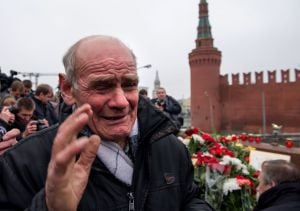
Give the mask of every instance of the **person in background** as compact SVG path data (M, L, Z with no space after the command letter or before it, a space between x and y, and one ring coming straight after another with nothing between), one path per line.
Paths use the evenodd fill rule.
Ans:
M28 137L0 157L0 167L2 176L0 178L0 205L1 209L36 210L43 211L66 210L70 211L79 210L155 210L174 211L178 210L201 211L212 211L211 207L199 198L199 191L193 180L193 166L187 149L172 132L176 130L175 124L161 112L154 108L152 104L138 95L138 79L136 63L136 57L128 47L119 40L113 37L97 35L81 39L70 48L63 59L66 74L59 74L62 96L66 104L74 106L74 111L59 125L55 125L46 130Z
M11 85L9 89L9 95L14 97L16 100L19 99L19 98L24 96L24 87L23 83L19 80L14 80Z
M14 109L15 116L15 120L13 124L12 123L12 128L16 128L20 130L21 134L22 135L18 136L17 140L19 140L37 132L39 130L49 127L49 125L46 119L40 120L34 119L33 115L35 108L35 104L31 98L25 97L18 100Z
M23 80L22 82L24 86L24 95L27 97L32 97L34 96L34 92L32 88L32 81L27 79Z
M150 98L148 97L148 93L146 89L140 89L139 91L139 95L144 96L142 97L146 97L144 98L150 101Z
M45 119L49 122L48 123L50 126L57 123L58 122L58 118L56 114L55 110L53 106L50 102L53 96L53 90L51 86L47 84L41 84L36 88L35 93L33 99L35 103L35 106L34 115L36 119Z
M15 97L8 95L4 97L1 102L1 106L9 106L7 107L14 106L16 104L16 100Z
M172 97L166 94L165 88L161 87L156 90L156 98L152 99L151 102L161 111L168 115L174 122L178 128L178 131L182 125L182 123L179 119L179 114L180 114L182 109L179 103Z
M270 160L263 162L261 172L258 178L259 180L259 184L257 190L259 196L257 204L253 211L284 211L282 210L291 211L300 211L300 168L287 161L283 160Z

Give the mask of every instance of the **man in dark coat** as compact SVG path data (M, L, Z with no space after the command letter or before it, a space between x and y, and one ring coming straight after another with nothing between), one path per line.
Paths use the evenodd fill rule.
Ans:
M58 118L54 108L52 104L51 105L50 100L53 96L53 91L51 86L47 84L40 84L36 89L34 96L32 98L35 104L35 108L34 113L35 118L39 120L46 119L48 123L50 126L57 123L58 122Z
M269 161L265 161L262 165L262 170L259 176L259 185L257 189L259 196L260 194L257 206L255 207L254 211L300 211L300 171L298 167L293 164L288 162L284 160L271 160Z
M159 110L163 112L173 120L178 129L179 130L182 125L182 123L180 120L179 114L180 114L182 109L179 103L172 97L166 94L166 92L164 88L163 87L159 87L156 91L156 98L152 99L151 101Z
M187 149L173 134L175 127L174 123L167 117L157 110L146 100L138 97L138 79L134 54L118 39L106 36L91 36L81 40L71 47L63 59L67 75L60 74L60 86L65 103L74 107L74 112L62 123L41 131L22 141L0 158L0 209L54 210L165 210L212 210L208 204L198 198L199 194L197 189L193 182L193 167Z

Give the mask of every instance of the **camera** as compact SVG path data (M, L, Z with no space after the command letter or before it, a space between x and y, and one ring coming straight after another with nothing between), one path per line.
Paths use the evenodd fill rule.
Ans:
M38 131L42 130L48 127L45 125L43 120L38 120L36 121L37 131Z
M157 100L156 104L159 106L163 107L165 103L164 100Z
M4 73L1 72L1 68L0 71L0 92L4 92L5 91L10 87L12 83L15 79L15 77L18 73L17 71L11 70L10 71L10 76L8 76Z

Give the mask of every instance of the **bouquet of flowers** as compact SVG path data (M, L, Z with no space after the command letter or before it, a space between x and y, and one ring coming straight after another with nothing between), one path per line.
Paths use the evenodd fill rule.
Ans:
M185 132L187 136L182 140L188 148L195 168L194 178L199 187L201 196L217 210L228 211L249 211L253 209L256 201L256 187L258 183L257 178L259 172L254 169L249 163L249 152L253 149L244 147L240 142L247 135L243 134L239 136L234 135L225 137L216 135L211 135L201 132L197 128L192 128Z

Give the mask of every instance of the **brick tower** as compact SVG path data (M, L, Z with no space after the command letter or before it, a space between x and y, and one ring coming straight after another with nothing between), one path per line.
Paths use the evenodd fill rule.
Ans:
M189 61L191 73L191 125L198 128L203 131L211 132L220 130L220 99L219 88L220 76L221 53L218 49L214 47L212 34L208 16L208 5L206 0L201 0L199 7L199 21L197 30L198 32L196 42L196 47L189 55Z

